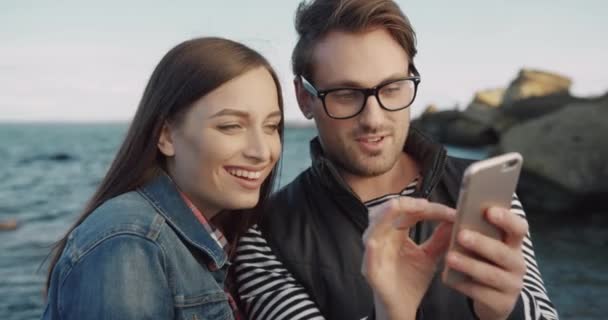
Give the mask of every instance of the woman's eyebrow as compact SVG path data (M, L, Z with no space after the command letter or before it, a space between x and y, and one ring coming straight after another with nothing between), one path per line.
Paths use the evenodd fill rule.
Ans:
M211 116L210 118L214 118L222 116L235 116L243 118L247 118L249 117L249 113L244 111L234 109L230 109L226 108L219 111Z
M282 117L282 113L279 109L279 111L276 111L269 114L266 118L280 118Z

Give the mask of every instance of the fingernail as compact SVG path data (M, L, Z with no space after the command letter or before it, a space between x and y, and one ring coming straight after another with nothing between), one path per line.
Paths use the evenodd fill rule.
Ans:
M373 210L368 210L368 216L370 221L373 220L375 220L379 214L379 210L375 210L371 209Z
M448 262L453 265L458 264L459 260L458 254L453 252L450 252L447 257Z
M468 246L469 245L472 243L472 235L467 231L465 230L461 232L460 237L461 241L463 244Z
M503 216L502 210L501 210L497 208L492 208L490 211L491 218L495 221L497 222L501 220Z
M393 222L393 227L397 228L401 227L401 225L403 222L405 218L404 216L400 216L398 217Z

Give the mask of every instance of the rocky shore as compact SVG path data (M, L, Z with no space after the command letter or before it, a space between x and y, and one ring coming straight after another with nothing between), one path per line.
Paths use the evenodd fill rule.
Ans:
M520 152L524 158L524 165L518 192L529 211L552 213L565 213L608 209L608 186L608 93L598 97L575 97L570 94L572 80L565 76L544 71L523 69L507 87L481 91L475 94L470 104L463 110L437 111L437 107L429 106L421 116L413 121L412 125L420 129L441 143L459 146L491 148L491 155L514 151Z

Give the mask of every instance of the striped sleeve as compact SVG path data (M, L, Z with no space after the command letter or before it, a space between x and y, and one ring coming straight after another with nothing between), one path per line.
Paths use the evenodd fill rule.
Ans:
M324 319L315 304L306 291L293 277L276 257L256 226L254 226L241 238L237 247L237 255L235 262L237 284L240 298L246 307L245 313L248 319L278 320L282 319L305 320L319 320Z
M245 304L247 317L254 320L261 319L287 319L320 320L324 318L307 292L293 277L272 252L272 251L261 233L255 225L241 239L237 248L237 256L235 260L236 275L240 298ZM526 320L547 320L558 319L557 311L549 298L536 261L529 232L523 242L523 252L526 264L526 273L524 277L524 287L521 294ZM525 213L518 198L515 194L511 206L512 212L525 219Z
M557 311L549 298L536 261L532 243L529 231L524 240L522 248L526 265L526 273L524 276L524 285L521 296L524 306L525 320L547 320L558 319ZM511 204L511 212L512 212L525 219L525 213L521 203L515 194Z

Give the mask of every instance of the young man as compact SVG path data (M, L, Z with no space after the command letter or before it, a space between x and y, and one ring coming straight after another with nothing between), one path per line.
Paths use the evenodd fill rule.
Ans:
M374 308L390 319L554 319L558 316L548 297L536 264L521 204L515 197L510 210L494 208L489 211L488 220L503 230L507 236L502 243L472 232L459 234L459 241L480 258L476 259L450 254L444 262L476 279L453 288L442 283L439 273L442 268L440 258L446 251L453 211L462 173L468 162L448 157L444 149L409 127L409 108L415 97L420 79L412 61L416 53L414 32L408 20L392 0L319 0L299 5L296 17L296 29L300 37L293 53L294 84L299 105L305 117L315 120L319 136L311 141L312 166L276 194L261 223L242 239L237 251L236 270L240 296L250 319L361 319L371 314ZM403 216L402 226L409 234L399 254L389 251L396 248L391 239L395 233L386 228L388 219ZM375 218L369 216L370 209L381 211ZM371 220L365 243L361 239ZM360 273L365 253L364 267L367 279ZM432 220L446 221L442 227Z

